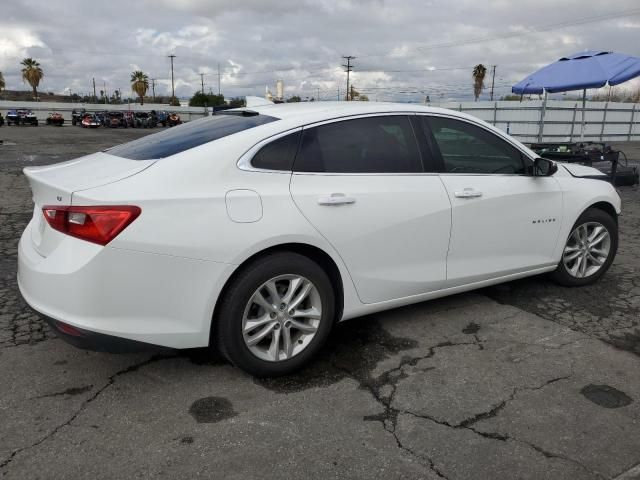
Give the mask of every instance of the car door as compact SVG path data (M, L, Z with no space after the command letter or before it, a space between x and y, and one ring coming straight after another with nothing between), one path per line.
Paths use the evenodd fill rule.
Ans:
M562 221L562 194L558 182L552 177L535 177L528 174L532 161L515 144L486 127L468 120L443 116L430 115L422 117L427 130L427 138L434 154L440 161L440 175L452 205L452 230L447 262L447 286L451 287L522 272L556 263L553 254Z
M337 120L304 128L300 148L296 157L290 187L292 198L305 217L335 248L347 266L362 303L373 303L414 295L443 288L446 278L446 258L451 223L450 204L447 194L437 174L425 174L412 123L408 116L387 114Z

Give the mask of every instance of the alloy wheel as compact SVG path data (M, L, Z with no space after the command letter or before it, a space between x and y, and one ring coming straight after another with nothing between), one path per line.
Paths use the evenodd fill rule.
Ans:
M585 278L595 274L600 270L605 263L609 255L611 247L611 238L608 230L601 224L597 222L587 222L576 227L571 233L569 237L563 253L563 263L568 273L575 278Z
M320 295L315 285L305 277L291 274L275 277L265 282L253 293L244 310L242 325L243 339L250 352L260 359L274 362L288 360L301 352L310 344L318 329L322 318L322 304Z

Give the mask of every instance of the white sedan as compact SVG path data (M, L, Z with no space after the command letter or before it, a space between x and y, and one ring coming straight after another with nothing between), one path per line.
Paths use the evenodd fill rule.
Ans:
M18 283L26 302L48 319L60 336L79 346L120 352L146 344L175 348L216 347L234 364L255 375L282 375L296 370L318 353L336 321L546 272L562 285L579 286L597 281L610 267L617 249L617 218L622 204L613 186L595 169L544 160L501 131L473 117L448 110L411 105L352 102L319 102L263 106L218 114L75 160L49 166L24 168L36 202L33 217L19 241Z

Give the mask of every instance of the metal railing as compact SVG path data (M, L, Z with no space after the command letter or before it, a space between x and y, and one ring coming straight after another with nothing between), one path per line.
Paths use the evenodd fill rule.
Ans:
M480 102L429 104L471 114L492 124L522 141L529 142L556 141L603 141L640 140L640 115L638 115L638 104L615 102L587 102L583 111L582 103L577 101L536 100L523 102L511 101Z

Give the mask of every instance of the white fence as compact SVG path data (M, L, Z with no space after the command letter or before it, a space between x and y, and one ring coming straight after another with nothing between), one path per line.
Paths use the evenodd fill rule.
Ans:
M432 105L469 113L490 123L524 142L555 141L580 141L582 124L582 103L574 101L538 100L520 101L475 102L451 102ZM640 108L638 104L614 102L586 102L584 140L601 141L621 141L640 140ZM205 110L201 107L172 107L162 104L124 104L120 105L42 102L26 102L0 101L0 110L4 113L10 109L22 107L32 109L39 119L44 121L50 112L57 111L70 121L72 109L84 108L88 111L119 110L168 110L178 112L185 121L202 117Z
M582 102L548 100L545 104L544 100L527 101L467 102L463 103L451 102L433 105L468 113L486 121L524 142L541 142L580 141L582 124ZM599 141L621 141L640 140L640 105L631 103L609 102L586 102L584 140Z
M44 102L29 102L7 101L0 101L0 111L5 115L8 110L19 108L26 108L32 110L40 121L44 121L50 112L57 112L62 114L67 122L71 122L71 113L73 109L85 109L90 112L99 111L139 111L164 110L178 113L183 121L187 121L204 116L204 107L172 107L165 104L96 104L74 103Z

